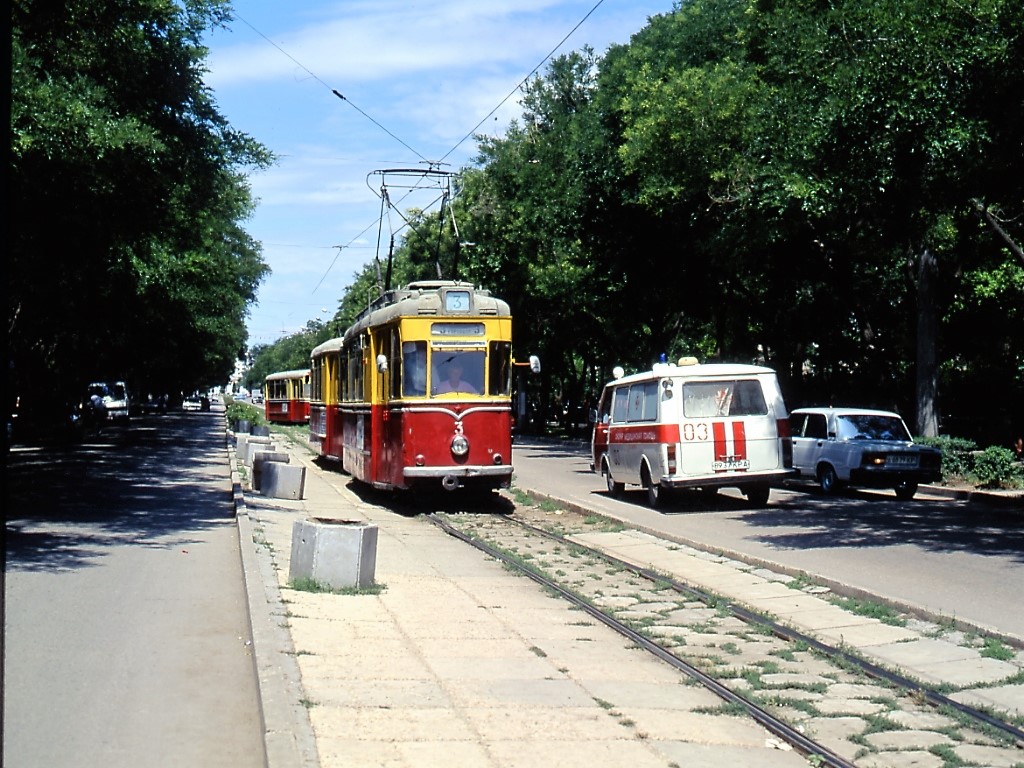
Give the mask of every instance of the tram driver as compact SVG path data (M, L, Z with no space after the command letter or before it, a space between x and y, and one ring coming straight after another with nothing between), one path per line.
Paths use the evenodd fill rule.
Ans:
M463 379L464 368L460 357L456 356L441 363L438 367L441 371L435 371L435 394L441 394L460 393L479 394L478 390L470 383ZM438 372L443 376L437 376Z

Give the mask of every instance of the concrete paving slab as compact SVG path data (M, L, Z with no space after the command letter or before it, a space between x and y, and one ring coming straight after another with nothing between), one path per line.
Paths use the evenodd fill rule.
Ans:
M982 765L988 768L1017 768L1023 761L1019 750L1014 753L1008 750L990 746L973 744L956 746L953 750L955 755L969 765Z
M763 598L760 606L781 618L788 618L801 619L801 614L812 612L818 613L831 607L827 601L821 598L809 595L796 590L786 588L789 594L782 594L777 597Z
M1018 668L1010 663L980 656L978 650L931 638L920 638L909 642L873 647L872 654L884 662L898 667L912 669L915 675L928 682L946 682L959 686L994 682L1008 678L1018 673Z
M491 707L465 710L462 714L484 741L539 741L543 740L586 741L607 739L609 730L609 716L607 712L591 705L586 707L553 709L510 707Z
M548 765L563 768L621 768L626 765L632 768L665 768L665 758L641 740L624 738L623 740L579 741L514 741L504 740L491 743L488 750L499 764L508 768L535 768Z
M530 658L516 658L482 659L478 657L446 656L429 658L426 662L433 675L443 681L457 681L474 680L487 681L547 679L565 679L564 674L556 670L545 660L537 656Z
M992 707L998 710L1024 717L1024 684L1002 686L995 688L982 688L963 691L950 695L953 700L966 705L978 707ZM1021 761L1024 762L1024 754Z
M318 651L310 653L299 650L298 664L304 680L332 679L342 681L358 681L362 683L372 683L378 680L434 680L433 670L421 659L410 653L409 647L404 647L399 654L372 653L357 651L329 654Z
M630 709L642 709L660 712L671 711L678 717L682 713L705 707L717 707L723 704L722 699L704 687L694 684L688 685L680 674L674 682L641 682L617 680L587 680L584 684L588 692L595 698L607 703L619 711Z
M644 736L656 741L664 740L681 741L697 744L714 744L735 747L764 747L766 740L766 731L748 719L724 714L688 713L683 717L676 709L661 709L655 706L647 707L636 707L624 706L616 709L626 718L643 724Z
M920 678L938 685L943 683L959 686L967 686L1004 681L1020 672L1017 668L999 660L980 657L976 659L945 664L926 665L918 663L913 666L914 674Z
M522 641L519 637L510 635L503 638L461 638L458 644L458 651L463 658L493 659L526 657L535 655ZM419 641L417 645L424 658L442 658L446 653L451 654L452 644L446 639L436 639L426 638Z
M786 602L794 597L794 591L784 585L777 582L758 581L748 585L716 585L718 591L744 603L761 607L770 605L775 601L779 601L780 605L784 606Z
M495 768L498 764L493 761L483 747L474 741L453 741L415 742L391 739L378 741L356 740L346 737L335 738L329 733L318 733L317 740L321 750L321 763L324 768L338 768L350 766L385 766L389 768L423 768L427 766L479 766L483 768Z
M947 735L930 731L914 730L902 730L878 732L866 735L865 739L874 749L882 751L895 749L902 750L910 750L915 749L928 751L937 746L949 746L957 743Z
M516 705L553 708L595 706L592 697L574 681L566 679L507 679L498 680L473 680L465 681L450 692L453 702L459 707L479 707Z
M957 724L955 720L932 709L928 708L916 712L904 710L900 712L890 713L887 718L907 729L938 730L955 728Z
M361 709L353 709L343 712L336 712L314 707L314 727L319 726L323 732L343 734L348 738L360 741L388 741L398 737L403 741L420 741L431 742L440 740L463 741L476 741L479 734L470 721L446 708L414 707Z
M877 624L877 620L848 612L836 606L826 605L818 609L804 610L784 618L783 623L789 626L800 629L806 632L816 632L820 630L853 627L873 626Z
M862 699L844 699L831 697L821 698L816 702L816 708L821 714L836 715L845 715L866 716L875 715L886 709L884 704Z
M746 766L756 766L760 768L806 768L807 760L795 752L776 749L767 746L757 747L742 747L736 746L696 744L683 741L658 741L657 746L674 764L688 768L734 768Z
M627 681L637 683L679 684L681 673L653 659L646 660L631 642L623 638L621 645L615 645L612 641L598 642L591 640L542 640L538 646L557 667L567 669L571 677L578 680Z
M942 768L946 763L942 758L927 751L914 751L910 752L886 752L871 754L858 761L857 765L861 768Z
M336 678L315 679L304 676L303 683L307 698L312 702L313 707L352 709L365 708L422 708L437 707L451 708L456 705L449 692L438 681L431 679L376 680L373 685L367 685L363 682Z
M861 717L851 716L836 716L834 717L812 717L807 719L801 724L805 734L814 739L825 741L831 745L837 754L846 759L852 761L857 753L861 751L862 747L850 740L850 737L862 734L868 725L867 721Z
M911 631L901 627L884 624L875 620L870 620L862 624L849 625L832 628L822 628L816 631L818 638L826 642L841 646L851 646L858 649L870 649L871 655L878 655L880 647L890 648L900 646L904 640L915 640L919 636Z

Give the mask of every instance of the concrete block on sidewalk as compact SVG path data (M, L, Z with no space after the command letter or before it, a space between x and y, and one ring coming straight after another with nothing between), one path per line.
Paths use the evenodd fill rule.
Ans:
M288 453L282 451L268 450L258 450L252 454L252 490L260 490L264 463L272 461L286 464L290 463L290 457Z
M304 492L305 467L270 461L263 464L260 482L260 493L264 496L275 498L302 500Z
M246 451L243 455L243 459L246 466L252 467L253 456L258 452L263 451L276 451L277 449L275 444L271 442L269 438L256 438L250 437L246 446Z
M364 588L372 585L374 581L378 529L376 525L355 521L332 520L317 518L297 521L293 524L289 579L290 583L300 578L309 578L336 589L345 588Z

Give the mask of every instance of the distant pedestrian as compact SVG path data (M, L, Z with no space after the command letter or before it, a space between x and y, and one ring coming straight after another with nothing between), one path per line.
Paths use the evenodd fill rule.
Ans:
M1015 458L1019 462L1024 462L1024 437L1018 437L1014 442L1012 448Z

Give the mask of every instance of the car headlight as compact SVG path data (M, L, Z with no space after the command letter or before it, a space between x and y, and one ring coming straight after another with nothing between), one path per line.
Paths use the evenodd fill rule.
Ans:
M468 454L469 450L469 441L464 435L458 434L453 439L451 443L451 450L452 454L458 457L462 457Z

